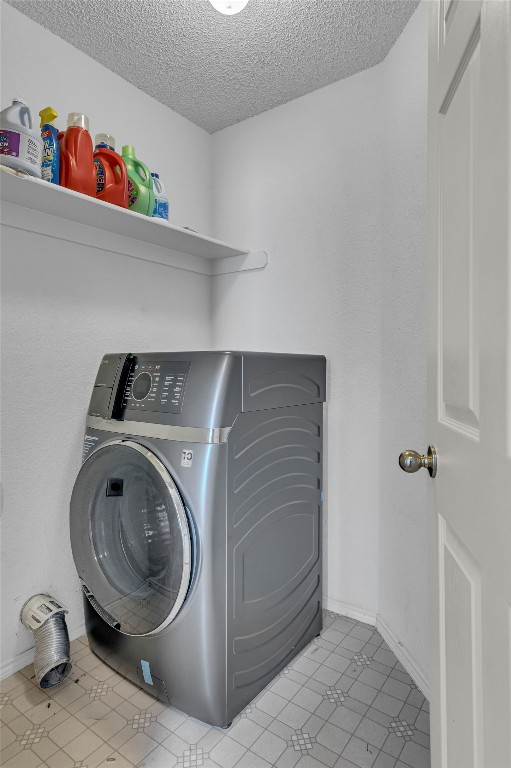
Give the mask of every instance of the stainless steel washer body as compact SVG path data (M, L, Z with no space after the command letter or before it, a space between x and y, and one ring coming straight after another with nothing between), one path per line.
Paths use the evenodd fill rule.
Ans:
M321 585L322 411L325 394L325 358L317 356L229 352L107 354L100 365L89 408L82 466L71 499L71 544L84 595L87 632L93 651L114 669L160 699L209 724L226 726L321 629Z

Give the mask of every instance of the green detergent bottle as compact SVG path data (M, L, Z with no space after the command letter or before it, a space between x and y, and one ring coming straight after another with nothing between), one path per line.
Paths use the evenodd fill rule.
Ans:
M130 145L127 145L122 147L122 157L126 166L128 178L128 187L129 209L151 217L153 212L155 199L151 174L147 166L136 158L134 147Z

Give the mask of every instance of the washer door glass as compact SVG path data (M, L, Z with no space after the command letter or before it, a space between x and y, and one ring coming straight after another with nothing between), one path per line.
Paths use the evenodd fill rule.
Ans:
M191 561L190 533L185 510L177 489L167 469L149 450L135 442L118 440L100 447L82 466L74 487L71 503L71 535L74 559L88 598L102 617L125 634L144 635L161 630L171 622L184 602L190 581Z

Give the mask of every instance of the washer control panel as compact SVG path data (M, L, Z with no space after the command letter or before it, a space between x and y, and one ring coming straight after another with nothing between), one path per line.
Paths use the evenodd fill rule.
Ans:
M151 411L171 413L181 413L183 405L185 390L190 367L190 363L185 361L173 362L162 361L158 362L147 361L143 362L135 362L132 366L129 373L124 391L123 406L127 411Z

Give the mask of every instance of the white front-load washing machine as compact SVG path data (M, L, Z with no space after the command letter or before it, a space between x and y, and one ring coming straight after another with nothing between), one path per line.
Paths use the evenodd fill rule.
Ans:
M73 489L70 517L72 550L84 597L87 633L92 650L115 670L158 698L209 724L226 726L321 629L321 538L323 403L325 399L325 360L322 356L227 352L106 354L100 365L88 410L82 465Z

